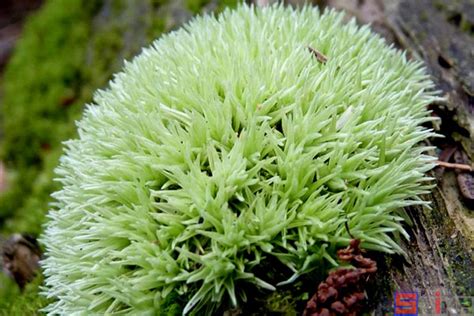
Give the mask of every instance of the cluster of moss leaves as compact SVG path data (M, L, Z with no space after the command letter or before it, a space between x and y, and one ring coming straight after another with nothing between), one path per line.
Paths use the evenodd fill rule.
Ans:
M225 6L236 6L238 0L214 1L190 0L183 1L158 0L128 1L124 0L50 0L26 22L22 36L6 69L3 80L3 97L0 115L0 159L6 163L8 171L8 190L0 194L0 235L7 235L17 231L40 235L50 200L50 194L58 188L53 180L55 167L62 152L61 142L75 136L75 121L80 118L84 105L91 102L94 90L105 87L112 74L120 70L124 59L129 59L161 34L177 27L195 13L211 10L221 11ZM0 292L0 315L4 312L10 315L34 314L46 301L37 294L41 278L37 279L21 296L13 284L2 278Z

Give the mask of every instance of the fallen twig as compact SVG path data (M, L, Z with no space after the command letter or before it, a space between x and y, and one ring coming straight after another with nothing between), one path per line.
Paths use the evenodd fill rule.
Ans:
M436 164L441 167L456 169L472 172L473 170L473 168L469 165L465 164L453 163L446 162L438 160L437 159Z

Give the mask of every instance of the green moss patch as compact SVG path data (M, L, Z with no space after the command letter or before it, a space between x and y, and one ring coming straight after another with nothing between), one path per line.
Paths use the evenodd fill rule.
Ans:
M170 295L185 298L184 314L209 314L224 306L238 307L257 293L270 293L310 275L323 264L337 266L335 248L348 244L351 238L361 239L363 248L388 253L403 253L398 236L408 237L400 210L405 206L427 204L418 195L428 192L432 185L425 173L434 166L433 157L424 154L428 148L416 144L435 134L421 125L433 120L426 106L437 99L433 84L419 62L408 61L403 53L388 46L366 26L360 27L353 21L344 24L342 14L307 7L297 10L276 5L264 8L241 6L235 10L226 10L222 15L201 17L156 41L113 77L109 89L98 91L78 125L79 136L68 142L57 173L62 188L54 193L55 201L43 239L46 249L45 267L47 292L57 300L46 309L52 313L69 314L85 310L97 313L131 313L150 314L167 309Z

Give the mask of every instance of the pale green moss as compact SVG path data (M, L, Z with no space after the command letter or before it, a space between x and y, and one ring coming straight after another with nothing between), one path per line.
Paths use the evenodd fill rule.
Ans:
M99 91L78 125L80 138L69 141L57 172L62 189L54 194L56 200L43 241L48 249L44 265L48 296L57 300L47 308L49 312L67 314L87 310L97 313L155 313L169 307L169 296L187 299L183 313L208 313L225 304L237 306L253 291L272 291L311 272L323 263L335 265L334 249L349 242L348 226L353 236L362 240L365 248L389 253L402 252L393 235L407 235L402 225L401 207L425 203L417 197L430 189L425 172L433 167L433 158L422 154L426 149L415 145L433 134L420 124L430 121L427 105L434 100L433 85L419 63L408 62L403 54L388 47L366 27L357 27L354 21L344 25L342 15L330 11L321 16L317 9L306 7L300 11L278 6L261 9L242 6L235 11L227 11L218 18L201 16L182 29L161 38L114 77L109 90ZM281 268L277 280L262 268L269 262L277 262ZM329 59L323 64L307 47L318 50Z

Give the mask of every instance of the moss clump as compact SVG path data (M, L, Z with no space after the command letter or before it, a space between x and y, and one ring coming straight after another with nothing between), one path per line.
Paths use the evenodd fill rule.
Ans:
M427 149L414 146L433 134L420 125L431 120L426 106L435 99L432 85L419 63L408 62L404 55L386 46L383 40L352 22L344 25L341 15L330 11L321 15L317 9L306 7L299 11L279 6L261 9L242 6L235 11L225 11L222 16L198 18L184 28L160 39L114 77L109 90L98 92L78 125L80 138L68 142L57 172L62 189L54 194L56 201L43 240L48 250L44 263L48 296L57 300L47 308L51 312L65 314L86 310L95 313L155 313L165 308L170 296L178 295L187 301L183 313L210 312L222 303L237 306L253 291L271 291L311 272L323 262L335 265L334 248L349 242L347 226L355 237L363 240L365 248L391 253L403 251L394 240L398 234L406 235L398 209L404 206L423 203L417 196L429 189L425 174L433 165L433 159L422 154ZM282 267L277 278L262 268L269 262L276 262ZM316 49L327 57L327 63L313 55Z

